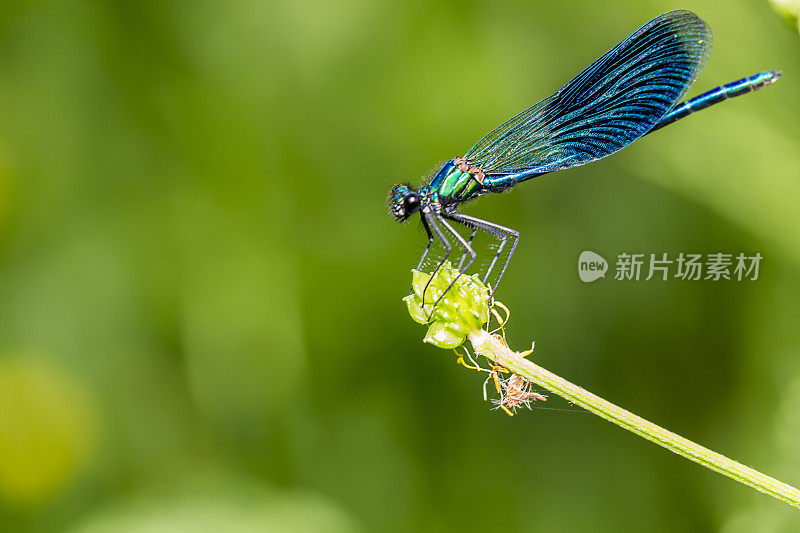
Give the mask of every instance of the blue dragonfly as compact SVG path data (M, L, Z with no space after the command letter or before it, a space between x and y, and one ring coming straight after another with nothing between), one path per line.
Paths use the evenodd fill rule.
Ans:
M442 243L444 254L433 273L438 272L456 245L462 250L458 269L463 274L471 267L477 256L472 244L479 229L496 241L496 251L482 278L486 284L498 262L502 263L493 291L497 289L518 244L519 233L513 229L458 212L460 204L484 194L500 192L534 177L596 161L620 150L639 138L700 110L729 98L759 89L776 81L781 71L764 71L716 88L679 104L707 62L712 44L712 34L708 25L693 12L677 9L654 18L604 54L552 95L540 101L504 123L477 142L464 156L452 159L439 170L428 184L416 190L409 185L396 185L390 192L390 213L401 223L419 211L429 241L417 268L421 268L436 238ZM471 232L468 239L456 230L453 225L461 225Z

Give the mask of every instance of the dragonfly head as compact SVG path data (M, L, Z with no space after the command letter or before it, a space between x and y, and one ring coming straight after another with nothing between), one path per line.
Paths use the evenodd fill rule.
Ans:
M389 205L390 213L400 222L404 221L419 210L422 204L420 196L418 192L405 185L398 185L393 187L390 194Z

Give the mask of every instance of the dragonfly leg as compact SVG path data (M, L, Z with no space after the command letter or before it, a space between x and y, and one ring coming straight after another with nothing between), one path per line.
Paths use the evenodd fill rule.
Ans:
M442 215L437 215L438 221L455 239L463 248L465 253L469 255L469 260L463 268L459 267L459 273L448 286L446 290L439 297L436 301L431 311L431 317L433 312L433 311L444 296L449 291L464 272L469 269L475 260L477 255L470 245L445 219ZM446 258L446 256L439 265L438 269L443 263ZM433 220L429 221L433 224ZM450 250L448 249L448 256Z
M483 229L497 236L501 240L501 244L496 253L488 269L484 278L484 282L488 281L489 277L495 266L505 247L506 242L509 238L513 239L512 243L502 267L496 283L492 289L492 296L499 285L518 244L520 234L516 230L478 218L456 212L452 212L447 216L456 221L469 227Z
M467 242L467 243L471 248L475 235L476 237L477 230L476 228L473 228L470 236ZM458 268L461 272L462 271L462 267L466 258L468 254L467 255L466 249L462 254L459 263Z
M420 259L416 268L417 271L421 271L422 266L433 244L434 240L434 236L426 219L424 215L421 218L423 226L425 230L428 237L428 243ZM411 294L414 292L413 283L412 285L409 294ZM423 306L424 304L424 292L423 294ZM427 284L426 287L427 290Z
M427 235L428 239L428 243L420 259L416 269L418 271L420 271L427 255L434 241L434 236L427 221L425 217L421 217L422 223ZM413 288L412 286L411 292L413 292Z
M473 236L479 228L495 236L500 243L496 252L492 260L483 277L482 281L486 284L496 264L498 257L502 254L508 239L508 235L496 229L486 226L477 224L474 222L460 218L458 213L453 213L455 214L445 215L449 219L459 223L473 230Z
M426 229L430 231L431 227L441 241L445 249L445 253L432 273L430 278L423 289L422 298L422 305L424 308L425 302L425 297L429 286L437 272L448 258L452 250L452 246L439 227L435 219L436 215L430 212L426 213L423 213L423 220L428 220L425 224ZM430 248L433 239L431 238L428 248ZM424 259L428 249L427 248L422 260ZM421 264L420 262L419 268L421 268ZM430 314L432 315L433 308Z

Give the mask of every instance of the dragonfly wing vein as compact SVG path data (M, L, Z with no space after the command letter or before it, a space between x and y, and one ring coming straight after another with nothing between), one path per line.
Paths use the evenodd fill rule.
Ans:
M703 67L710 52L712 39L710 29L704 21L689 11L672 11L653 19L606 53L551 96L535 104L485 136L465 156L471 165L481 165L488 178L488 187L495 180L500 184L507 175L515 175L514 182L521 181L528 177L584 164L614 153L645 134L662 119L686 93Z

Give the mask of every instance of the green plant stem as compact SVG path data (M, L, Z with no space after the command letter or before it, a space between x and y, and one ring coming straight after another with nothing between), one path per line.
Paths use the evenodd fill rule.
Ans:
M800 490L786 484L697 444L650 422L601 398L531 362L509 348L502 339L490 335L485 331L481 330L470 333L469 338L476 353L485 357L559 396L617 425L688 459L800 509Z

